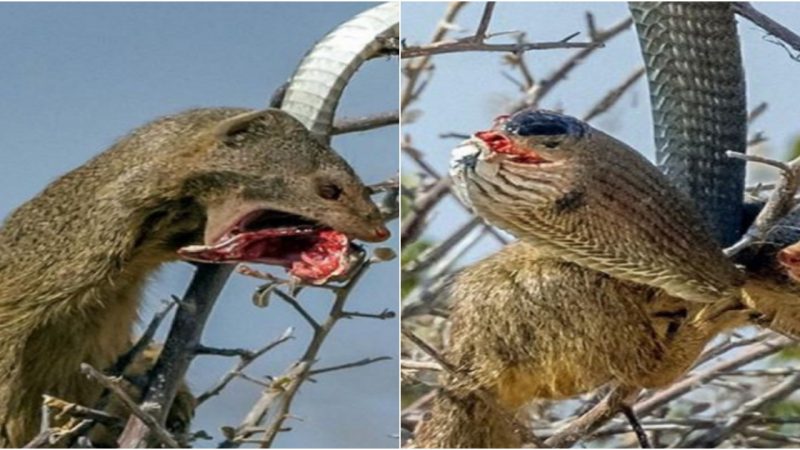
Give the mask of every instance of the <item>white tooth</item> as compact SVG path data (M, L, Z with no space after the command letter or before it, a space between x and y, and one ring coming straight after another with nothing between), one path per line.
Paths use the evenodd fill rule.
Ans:
M227 239L212 246L208 247L208 248L212 249L216 249L227 246L232 243L236 240L237 236L227 236L227 237ZM226 236L223 236L224 239Z
M195 252L199 252L211 249L211 247L203 245L190 245L181 248L181 251L194 253Z

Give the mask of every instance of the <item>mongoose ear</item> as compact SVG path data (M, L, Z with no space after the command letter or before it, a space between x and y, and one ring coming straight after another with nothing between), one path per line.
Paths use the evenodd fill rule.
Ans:
M262 110L252 111L240 114L224 120L217 125L214 131L214 135L220 140L225 141L238 132L245 130L253 121L259 120L267 122L270 125L274 125L279 129L287 133L291 133L299 131L308 132L307 128L298 120L290 114L284 111L273 108L269 108Z
M214 136L221 141L225 141L234 134L247 128L249 124L256 120L260 120L272 118L275 112L281 112L273 108L268 108L268 109L252 111L233 116L218 123L214 130Z

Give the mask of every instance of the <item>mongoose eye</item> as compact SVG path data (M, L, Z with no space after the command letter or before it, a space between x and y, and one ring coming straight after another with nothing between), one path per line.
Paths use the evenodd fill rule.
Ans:
M585 131L584 125L579 121L571 117L555 113L544 111L525 110L514 115L507 120L504 125L505 130L520 136L561 136L565 135L582 136Z
M319 186L318 191L319 196L327 200L338 200L341 196L343 189L335 184L330 183L326 183Z

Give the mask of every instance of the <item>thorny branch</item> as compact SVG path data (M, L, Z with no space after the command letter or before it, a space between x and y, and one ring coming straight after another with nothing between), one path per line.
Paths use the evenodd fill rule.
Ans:
M577 34L572 34L559 41L554 42L532 43L520 41L512 44L490 44L485 41L494 36L511 34L507 32L496 33L492 35L487 33L495 6L495 2L486 2L482 16L475 33L470 36L454 40L446 41L438 40L426 45L418 46L404 46L401 50L401 58L410 58L460 52L504 52L519 54L532 50L546 50L570 48L582 48L603 45L596 42L576 43L570 41Z
M327 336L341 318L354 317L352 312L346 312L344 308L349 295L360 279L371 265L381 261L371 258L362 262L343 285L330 288L335 299L325 320L320 322L313 318L295 297L299 290L290 293L276 288L273 292L281 299L290 304L307 321L313 332L311 340L302 357L281 375L273 378L267 382L267 386L261 396L248 413L240 425L236 427L227 427L226 440L219 445L225 448L233 448L249 442L255 442L250 438L260 433L257 443L263 448L270 447L279 433L284 430L284 422L291 417L290 411L293 400L299 389L312 376L336 370L362 366L389 359L389 357L368 358L357 362L319 369L313 368L318 359L319 352ZM373 318L390 318L394 315L387 314L373 316Z

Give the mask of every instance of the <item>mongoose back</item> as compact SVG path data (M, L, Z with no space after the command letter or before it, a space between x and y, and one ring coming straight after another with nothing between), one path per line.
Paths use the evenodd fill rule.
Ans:
M148 275L162 264L180 258L223 263L246 261L283 265L297 277L316 284L345 271L352 238L375 242L389 237L377 207L371 202L368 191L346 162L328 147L319 143L298 121L285 112L270 109L256 112L234 108L195 109L153 121L123 138L106 151L48 186L42 193L10 214L0 231L0 363L0 444L21 447L38 431L42 394L48 394L82 404L92 404L99 390L79 376L78 367L83 361L104 370L129 346L140 293Z

